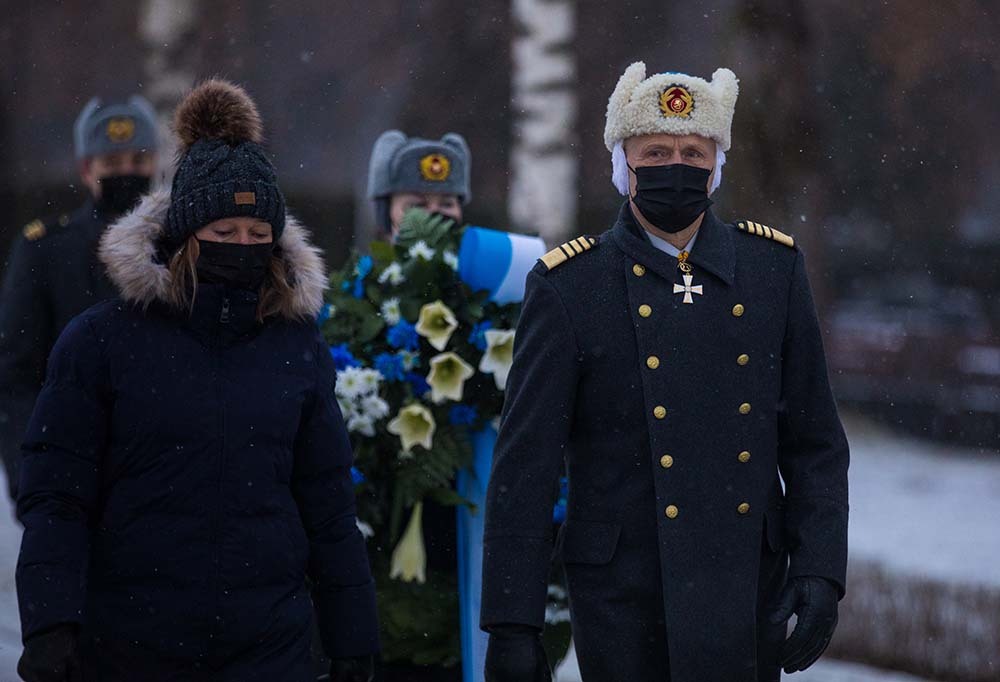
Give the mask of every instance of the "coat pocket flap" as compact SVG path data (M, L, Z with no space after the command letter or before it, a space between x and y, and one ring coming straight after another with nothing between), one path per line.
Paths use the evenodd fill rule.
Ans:
M561 555L564 563L576 563L598 565L603 565L609 563L613 557L617 546L621 530L621 524L575 520L568 520L562 530L562 540Z

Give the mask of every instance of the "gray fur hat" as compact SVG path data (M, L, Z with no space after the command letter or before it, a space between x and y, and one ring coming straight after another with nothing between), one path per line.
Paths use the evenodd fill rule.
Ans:
M74 148L76 159L81 160L89 157L129 150L142 150L155 151L158 147L157 124L155 111L150 103L141 96L133 95L126 102L104 103L98 98L92 98L85 106L74 123Z
M455 133L447 133L438 141L407 137L404 133L398 130L389 130L380 135L373 148L369 165L368 198L373 199L382 199L401 192L456 194L467 204L471 198L470 177L470 152L464 137Z

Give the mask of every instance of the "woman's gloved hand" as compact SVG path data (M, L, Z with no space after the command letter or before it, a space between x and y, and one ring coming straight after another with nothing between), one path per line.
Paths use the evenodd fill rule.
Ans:
M17 666L17 672L25 682L82 682L82 662L79 651L78 640L78 626L74 624L61 624L35 635L25 642L24 649Z

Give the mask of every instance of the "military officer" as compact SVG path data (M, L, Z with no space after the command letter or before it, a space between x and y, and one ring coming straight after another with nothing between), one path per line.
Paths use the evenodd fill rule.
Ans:
M832 637L846 576L848 447L828 382L819 328L802 255L791 236L748 218L727 224L708 209L725 161L738 86L732 71L717 69L711 81L678 73L647 74L641 61L626 69L609 101L605 133L616 188L627 197L612 228L598 237L579 237L546 254L529 275L487 502L481 624L490 634L485 679L498 682L550 679L539 636L543 624L547 572L553 549L549 519L554 483L566 459L569 475L568 518L555 543L566 569L573 631L581 672L586 682L762 682L810 666ZM799 621L786 641L786 622L795 611Z
M470 152L463 135L449 132L437 141L407 136L399 130L388 130L380 135L373 148L369 165L368 196L374 203L377 228L380 233L391 238L397 234L404 214L410 209L418 208L447 217L461 225L464 207L471 200L470 173Z
M30 222L15 241L8 260L0 298L0 448L12 497L16 490L20 440L45 375L46 358L63 327L77 314L115 293L96 257L97 242L107 225L134 205L140 196L149 189L156 165L157 136L155 112L144 98L134 96L124 102L105 103L93 98L79 114L74 127L75 156L82 183L87 188L87 199L75 212Z

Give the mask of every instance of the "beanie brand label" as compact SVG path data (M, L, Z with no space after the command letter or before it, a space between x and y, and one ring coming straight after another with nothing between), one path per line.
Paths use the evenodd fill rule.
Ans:
M234 201L236 205L255 205L256 201L255 192L236 192L234 195Z

